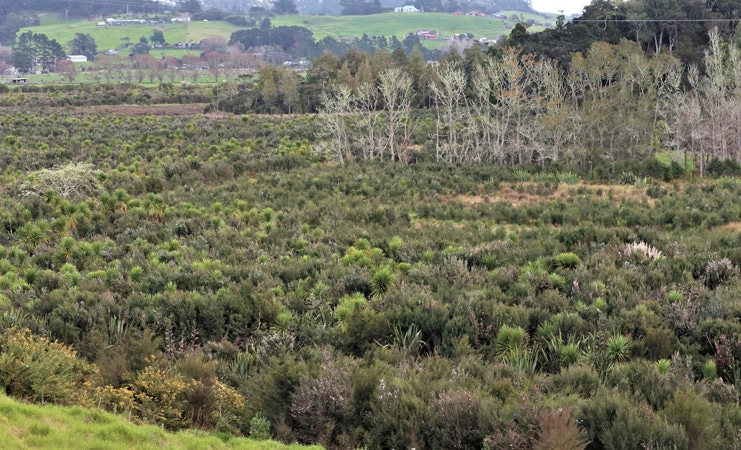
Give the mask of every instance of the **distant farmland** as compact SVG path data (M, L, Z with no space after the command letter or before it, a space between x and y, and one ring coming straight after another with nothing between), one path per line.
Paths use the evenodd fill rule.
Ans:
M316 39L320 39L326 36L335 36L339 38L347 38L360 37L364 34L389 37L396 35L400 40L407 34L422 29L433 30L444 36L459 33L471 33L476 38L484 38L494 39L500 36L509 34L509 30L516 22L509 19L512 15L522 14L517 12L503 12L506 19L496 18L433 13L428 14L424 13L389 13L365 16L280 16L272 19L273 25L296 25L303 26L312 31ZM540 22L555 21L555 19L531 14L523 14L525 19L533 19ZM435 48L433 42L423 43Z
M494 39L507 34L516 21L510 20L513 15L542 22L554 22L554 17L514 12L502 12L506 19L487 17L478 17L447 14L437 14L413 13L401 14L389 13L366 16L278 16L271 19L274 26L289 25L303 26L311 30L317 40L327 36L334 36L340 39L360 37L364 34L371 36L397 36L400 40L407 34L422 29L437 31L442 37L457 33L472 33L474 37ZM82 20L78 19L66 21L55 14L42 14L40 26L22 29L19 33L31 30L37 33L44 33L66 47L69 41L73 39L76 33L90 34L96 41L98 50L103 52L109 49L124 49L127 43L137 43L140 37L150 37L155 29L163 31L166 41L171 44L190 41L197 42L203 39L215 37L229 38L232 33L240 28L225 22L216 21L204 22L192 22L187 24L129 25L110 27L97 26L97 21ZM443 41L426 41L422 43L429 48L439 48ZM540 27L532 27L531 31L539 31ZM179 50L177 56L182 56L183 50ZM168 50L163 53L169 54L174 50Z
M162 30L167 42L171 44L190 41L197 42L203 39L213 37L223 37L228 39L231 34L240 28L225 22L195 22L188 24L175 24L169 23L159 24L155 26L149 25L129 24L121 26L115 26L105 27L97 25L97 20L86 20L78 19L65 21L51 14L42 16L42 25L21 29L19 33L30 30L36 33L43 33L56 40L66 48L69 42L74 38L76 33L89 34L94 37L99 52L104 52L109 49L123 49L128 42L135 44L141 36L149 38L155 29Z

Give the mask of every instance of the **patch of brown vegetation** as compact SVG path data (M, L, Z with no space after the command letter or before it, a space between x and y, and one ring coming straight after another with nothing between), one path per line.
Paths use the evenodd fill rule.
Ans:
M650 197L646 194L646 186L642 187L623 185L588 185L591 187L601 188L606 196L611 191L613 199L617 201L630 200L640 203L645 200L649 205L653 207L656 200Z
M445 225L451 226L456 229L461 229L465 228L466 224L461 222L443 221L432 219L412 219L412 226L416 229L421 229L424 227L434 227L436 228Z
M12 436L18 440L22 440L25 438L26 434L25 430L21 427L13 427L11 431Z
M610 199L615 202L632 200L639 203L645 200L650 206L654 206L655 200L646 194L645 188L633 186L617 185L586 184L576 185L560 185L555 189L549 189L547 194L544 188L538 193L538 184L531 182L523 182L521 183L501 183L497 192L488 195L484 194L449 196L441 195L437 198L444 203L455 201L471 207L476 207L485 203L507 202L516 207L531 203L564 199L581 195L586 195L596 199ZM578 188L586 188L585 193L577 193Z
M174 116L178 117L193 116L201 116L214 118L233 117L231 114L220 112L214 112L204 113L208 104L200 103L193 103L191 104L173 104L151 105L108 105L77 107L72 108L74 112L83 115L87 115L99 113L116 115L129 117L142 116Z
M477 206L485 202L487 198L480 195L466 196L462 196L455 197L455 201L456 200L468 206ZM451 201L451 197L447 197L449 198L443 200L444 203Z
M739 232L741 232L741 222L732 222L719 227L720 230L726 231L730 233Z

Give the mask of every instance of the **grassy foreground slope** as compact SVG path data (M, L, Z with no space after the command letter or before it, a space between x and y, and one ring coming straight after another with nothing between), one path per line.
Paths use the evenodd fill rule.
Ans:
M319 446L308 447L297 445L287 445L274 441L258 441L242 438L231 438L224 440L213 434L201 432L188 431L176 433L169 433L156 426L132 424L121 417L95 410L89 410L79 407L42 406L25 404L0 394L0 435L4 436L0 445L4 448L24 449L31 448L160 449L243 449L248 450L299 449L319 449Z

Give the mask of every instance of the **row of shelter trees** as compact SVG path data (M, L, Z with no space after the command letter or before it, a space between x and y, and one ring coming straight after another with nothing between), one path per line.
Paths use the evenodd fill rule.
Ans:
M741 60L737 46L722 42L718 31L711 33L702 71L697 65L686 66L670 55L645 53L637 43L624 40L615 45L597 41L586 53L574 53L569 72L564 71L552 60L519 54L513 47L494 58L468 53L466 59L446 59L436 68L426 67L427 77L415 78L408 69L394 67L380 72L376 81L332 84L327 91L320 110L323 135L329 137L328 147L338 160L374 159L409 160L410 149L434 155L435 160L453 163L474 164L488 161L513 164L565 164L591 171L605 163L610 167L620 160L642 158L670 149L676 164L683 165L690 159L696 163L700 176L711 159L741 161L738 100L741 95ZM412 99L419 97L421 91L428 97L429 110L414 110Z

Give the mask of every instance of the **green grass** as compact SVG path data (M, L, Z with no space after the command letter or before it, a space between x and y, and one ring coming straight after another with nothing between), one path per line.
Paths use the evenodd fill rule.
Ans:
M407 34L422 29L433 30L445 36L457 33L472 33L476 38L485 37L492 39L509 33L504 24L512 22L486 17L459 16L450 14L431 13L427 14L407 14L385 13L376 15L362 16L283 16L275 17L272 21L273 25L292 25L303 26L312 31L316 40L332 35L341 38L361 37L363 34L390 37L394 35L401 39Z
M677 161L676 153L673 151L661 151L663 152L658 152L655 156L657 160L666 165L670 165L672 161ZM694 161L690 157L686 158L682 157L679 162L682 167L689 173L695 173Z
M0 433L3 437L2 447L18 449L45 448L72 449L173 449L239 449L252 450L285 449L320 449L316 446L308 447L296 445L286 445L273 441L258 441L242 438L222 438L211 433L192 431L169 433L155 426L134 425L121 417L95 410L89 410L78 407L43 406L23 404L0 393Z
M69 42L74 38L76 33L89 34L95 39L98 50L103 52L109 49L123 50L128 38L128 42L135 45L141 36L149 38L153 34L154 27L149 25L129 25L110 27L97 26L97 21L82 20L78 19L66 21L55 14L43 14L40 26L20 29L19 34L29 30L38 33L42 33L58 41L63 47L67 48ZM155 27L161 29L167 42L172 43L192 41L199 42L204 38L220 37L229 38L231 34L240 28L225 22L193 22L186 24L160 24ZM166 55L171 52L184 53L182 49L165 50ZM159 55L158 51L153 48L153 54Z
M497 14L503 15L509 20L510 16L515 15L525 20L533 20L541 22L555 22L557 15L550 13L534 13L514 11L502 11Z
M41 26L50 26L64 24L67 22L62 15L57 13L40 13L38 15Z
M451 14L402 14L388 13L366 16L279 16L272 19L273 26L292 25L303 26L311 30L317 40L327 36L342 38L360 37L364 34L390 37L394 35L401 39L407 34L422 29L434 30L445 36L457 33L471 33L477 38L486 38L493 39L509 33L507 26L512 27L516 22L509 20L509 16L522 14L510 11L502 13L508 18L500 19L485 17L459 16ZM66 48L76 33L90 34L95 40L99 51L103 52L109 49L123 51L127 42L134 44L143 36L149 38L152 34L154 27L147 25L128 25L112 27L97 27L97 21L77 19L66 21L59 14L47 13L40 16L41 26L20 29L19 33L31 30L37 33L43 33L56 40ZM229 39L230 35L240 28L225 22L212 21L208 22L193 22L186 24L161 24L156 27L162 30L167 42L172 43L192 41L198 42L205 38L220 37ZM187 51L180 49L169 49L164 51L153 49L152 54L158 56L164 54L180 57ZM543 21L554 21L554 17L522 13L523 18ZM425 46L429 48L438 48L448 40L424 41ZM542 29L534 26L532 32Z

